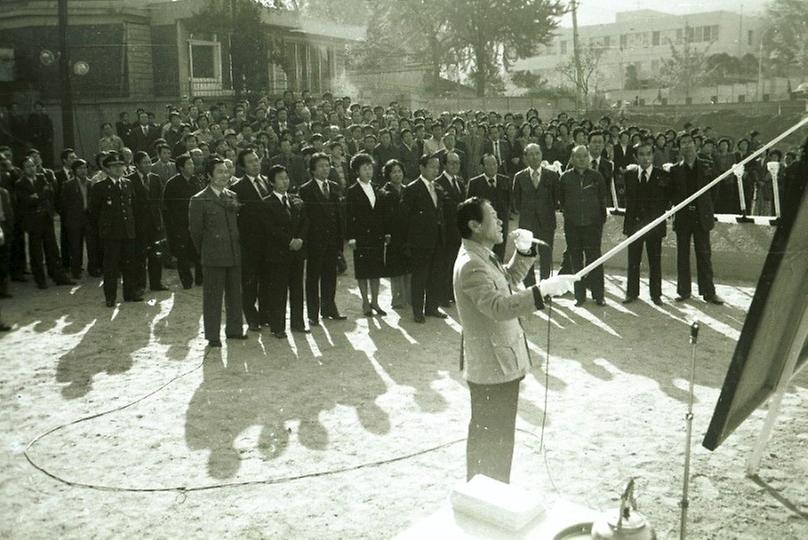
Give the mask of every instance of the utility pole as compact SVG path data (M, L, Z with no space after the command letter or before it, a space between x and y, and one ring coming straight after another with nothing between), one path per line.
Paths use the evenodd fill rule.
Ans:
M573 28L573 53L575 68L576 103L578 110L585 108L584 98L581 91L582 81L582 76L580 58L579 41L577 19L577 14L578 0L571 0L571 5Z
M74 147L74 131L73 98L71 80L71 64L69 55L67 38L68 22L68 0L58 0L58 22L59 44L60 51L59 58L59 67L61 82L61 111L62 121L63 143L62 147Z

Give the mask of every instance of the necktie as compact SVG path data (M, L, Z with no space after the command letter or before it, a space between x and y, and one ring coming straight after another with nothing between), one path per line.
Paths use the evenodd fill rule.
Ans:
M325 198L328 199L330 198L330 191L329 186L327 181L324 181L322 185L322 192Z
M81 192L83 205L83 210L87 210L87 202L86 181L79 180L80 194Z
M538 170L534 170L532 173L531 178L534 189L537 189L539 184L539 175Z
M646 172L644 169L641 173L640 180L641 184L645 184L647 180L647 177Z
M461 193L461 191L459 185L457 181L457 178L453 176L452 179L452 183L455 190L459 193Z
M496 179L494 178L489 178L488 181L489 186L493 189L497 188L496 187Z
M434 206L437 207L437 198L433 182L427 182L429 192Z
M598 168L597 160L595 159L594 158L591 162L591 168L595 170L599 169Z
M263 182L262 178L259 175L255 180L255 184L261 198L265 198L268 193L268 192Z
M501 161L500 157L499 142L497 139L494 143L494 153L498 163L502 162Z
M290 210L288 199L287 195L283 195L282 199L282 203L285 208L287 211Z

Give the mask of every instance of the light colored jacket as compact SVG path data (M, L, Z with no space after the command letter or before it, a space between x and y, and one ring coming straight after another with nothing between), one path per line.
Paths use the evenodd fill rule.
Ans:
M525 335L520 318L537 310L532 287L526 290L520 284L537 257L521 255L515 252L509 263L503 266L499 265L495 255L489 249L470 239L463 239L454 267L453 284L457 310L463 330L461 341L461 369L466 380L478 384L498 384L522 378L532 366Z

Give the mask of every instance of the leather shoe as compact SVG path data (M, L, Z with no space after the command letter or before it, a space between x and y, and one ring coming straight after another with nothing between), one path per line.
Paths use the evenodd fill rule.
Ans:
M272 332L272 334L275 338L282 339L287 338L287 335L285 331L281 331L283 332Z
M261 326L256 324L250 324L248 327L250 331L254 331L257 332L261 331Z
M425 321L425 316L421 314L416 314L418 315L414 315L414 322L423 324L426 320Z
M660 297L655 297L653 298L652 299L653 303L658 306L662 306L664 303Z
M601 306L602 307L606 305L605 300L603 299L596 299L595 302L597 306Z
M320 324L319 320L315 319L309 319L309 325L312 326L320 326Z
M137 296L136 297L126 298L124 298L124 302L141 302L143 301L143 297Z
M28 281L24 276L13 276L15 277L11 277L11 281L24 283Z
M379 315L382 316L386 316L387 312L383 310L377 305L375 305L371 304L371 308Z
M622 304L630 304L636 301L638 297L634 296L629 296L631 297L626 297L622 302Z
M222 345L221 341L217 340L209 340L208 343L209 347L214 348L220 348L223 346Z
M692 295L688 294L679 294L675 299L676 302L683 302L690 299Z
M153 292L157 292L166 291L170 290L170 289L162 284L159 285L154 287L151 287L151 291Z
M113 300L107 300L106 302L106 306L109 307L114 308L116 304L117 303Z
M724 300L722 298L715 294L708 296L704 296L704 300L709 303L717 305L722 305L724 304Z
M7 324L1 323L0 324L0 331L5 332L9 331L11 330L11 326Z
M576 300L575 305L576 307L580 307L584 305L586 302L586 300Z
M47 283L43 283L45 282L41 283L37 283L37 287L42 290L44 290L48 288L48 287Z
M231 340L229 339L238 340L244 340L248 339L248 335L246 334L242 334L238 335L226 335L226 339Z
M77 282L71 279L66 278L55 281L55 283L60 286L71 285L75 285L76 283Z
M444 313L437 310L432 310L425 312L425 316L438 318L443 319L449 318L448 317L448 315Z
M292 326L291 329L292 332L299 333L307 334L311 333L311 330L304 327Z
M327 319L334 320L347 320L347 316L342 315L338 313L335 313L331 314L322 316Z

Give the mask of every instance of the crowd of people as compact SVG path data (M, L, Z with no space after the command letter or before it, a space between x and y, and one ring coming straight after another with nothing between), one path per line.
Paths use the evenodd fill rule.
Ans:
M392 302L388 309L411 309L415 322L448 316L442 309L453 305L452 271L461 241L457 205L472 196L489 200L506 230L512 217L539 240L539 279L546 279L554 269L573 274L599 257L607 207L625 208L624 231L628 236L761 147L757 131L736 138L715 134L710 127L689 125L656 133L605 115L595 122L563 113L543 120L534 108L523 113L413 111L392 101L387 107L364 105L326 93L319 97L287 91L280 97L206 104L200 97L183 106L169 107L163 119L150 111L122 112L116 124L103 123L96 155L81 157L71 148L61 150L57 166L48 168L53 139L43 135L50 121L39 105L28 128L22 123L0 133L0 217L0 298L10 298L9 281L26 282L28 269L38 287L74 284L81 279L103 277L106 306L116 307L119 277L123 276L123 301L140 302L147 290L164 292L163 270L176 269L183 289L202 285L206 338L212 346L219 346L222 299L227 309L226 338L244 340L243 319L251 332L267 327L275 337L286 338L288 307L292 332L308 332L323 319L345 320L335 301L337 275L347 271L345 248L353 251L353 268L365 316L386 315L379 301L380 278L390 279ZM715 213L773 215L775 192L786 202L788 169L799 159L798 150L770 149L743 169L742 191L734 174L676 215L674 223L678 249L678 302L691 296L690 245L695 244L699 292L707 302L722 303L714 288L709 239ZM629 247L627 303L639 297L639 269L644 245L649 259L651 299L661 305L661 243L667 228L664 222ZM585 304L588 289L597 305L604 305L603 270L599 267L575 286L576 305ZM557 210L562 212L567 249L561 262L552 260ZM783 163L776 189L767 162ZM505 240L492 248L499 261L505 257ZM524 280L525 287L537 283L533 269Z

